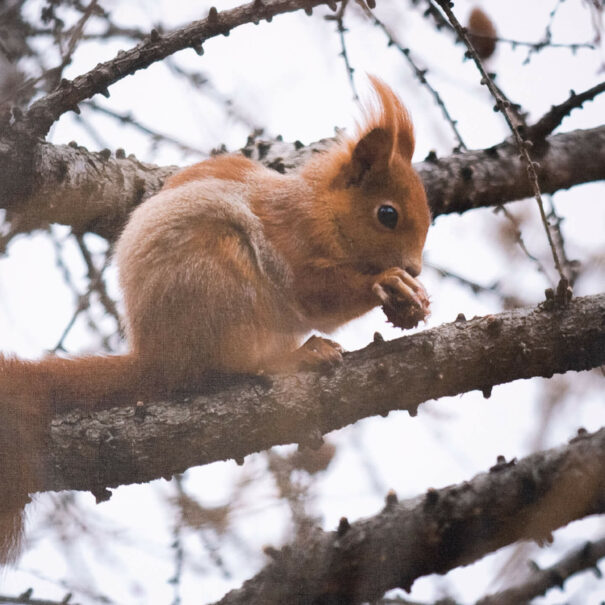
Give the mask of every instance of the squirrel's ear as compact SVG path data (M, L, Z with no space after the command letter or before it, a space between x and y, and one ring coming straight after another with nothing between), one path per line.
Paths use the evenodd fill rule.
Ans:
M350 167L349 183L354 184L359 184L369 172L377 173L388 170L389 165L393 151L394 142L393 137L393 132L381 127L376 127L371 130L360 138L356 143L352 152Z
M410 163L414 150L414 134L412 122L406 108L391 88L376 76L368 75L378 103L374 107L370 106L366 111L366 124L381 127L392 133L395 140L394 151Z
M401 156L411 163L412 158L415 146L415 141L413 128L407 112L403 113L399 115L399 128L397 136L398 150Z
M360 184L368 174L379 174L388 172L395 155L410 163L414 149L414 135L412 123L408 113L402 103L389 86L374 76L369 76L374 92L374 102L365 106L364 119L356 139L347 139L345 144L346 160L341 165L342 155L335 156L341 166L338 178L338 182L347 186Z

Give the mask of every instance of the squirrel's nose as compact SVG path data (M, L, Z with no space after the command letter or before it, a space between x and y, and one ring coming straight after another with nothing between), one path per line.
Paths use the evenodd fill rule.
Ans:
M422 266L421 262L411 262L407 264L405 268L406 272L410 274L411 276L415 278L420 274Z

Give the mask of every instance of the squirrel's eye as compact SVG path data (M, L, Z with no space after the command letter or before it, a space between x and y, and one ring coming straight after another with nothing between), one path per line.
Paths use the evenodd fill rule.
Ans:
M398 212L393 206L389 205L383 205L378 208L377 217L381 224L390 229L394 229L396 227L398 219Z

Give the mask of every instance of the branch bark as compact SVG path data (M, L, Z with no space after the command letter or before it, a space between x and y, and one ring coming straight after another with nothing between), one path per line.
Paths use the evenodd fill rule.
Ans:
M476 208L494 206L532 196L533 192L524 163L519 159L517 146L510 139L487 149L455 154L442 160L426 161L416 165L421 177L425 183L434 215L464 212ZM538 164L536 170L541 193L551 193L583 183L605 179L605 166L599 164L605 157L605 126L591 129L574 131L547 137L543 143L536 142L532 151L532 160Z
M71 166L53 153L47 157L50 148L41 144L41 139L60 116L70 110L79 111L78 104L98 93L109 96L108 87L125 77L185 48L192 48L199 54L203 53L203 42L219 35L227 36L235 28L248 23L258 24L263 19L271 21L274 16L303 9L310 15L314 6L327 5L334 11L339 0L255 0L247 4L219 12L214 6L209 10L208 17L168 33L161 33L154 29L136 46L126 51L119 51L116 57L69 81L63 78L56 89L35 102L25 112L17 107L10 108L7 103L0 108L0 172L2 184L0 192L0 208L14 207L32 199L34 208L30 210L30 220L24 219L23 226L32 224L31 216L39 204L39 196L50 193L51 199L66 194L68 198L86 200L93 212L98 205L90 194L99 187L90 169L84 171L84 177L66 181L64 177L82 165ZM137 185L127 190L129 208L140 201L142 188ZM111 196L112 207L104 206L113 217L125 196ZM99 156L84 155L79 160L97 165L100 159L107 159L106 153ZM45 176L37 163L41 160L44 165L56 164L58 169ZM66 183L79 183L83 188L66 190ZM105 224L105 220L97 216L91 218L92 223L100 222ZM38 220L37 227L44 227L44 223ZM20 232L13 229L9 236ZM106 172L102 165L100 175ZM151 187L148 191L158 189ZM123 215L120 224L125 220Z
M468 482L438 490L431 489L425 495L399 503L392 493L388 496L383 510L373 517L350 524L343 518L336 532L315 531L279 551L270 551L273 559L263 570L239 589L229 593L220 601L220 605L237 605L250 603L308 605L334 603L350 605L377 599L387 590L398 587L408 590L417 578L433 573L444 573L459 566L468 564L497 549L522 539L550 541L552 531L576 519L605 512L605 428L591 435L582 434L563 447L531 455L520 461L501 462Z
M177 170L174 166L160 167L140 162L132 156L126 158L120 149L114 157L108 150L93 153L79 146L54 146L48 143L37 144L32 159L19 160L23 154L16 149L17 143L0 137L0 175L13 175L6 182L17 181L0 191L0 207L8 210L7 218L11 223L11 235L34 230L55 222L71 226L78 233L92 231L111 240L117 236L130 211L144 199L157 192L165 178ZM425 185L434 216L492 206L531 196L531 186L513 143L505 141L489 149L468 151L440 159L430 159L415 165ZM551 193L583 183L605 179L605 125L594 129L580 130L548 137L531 155L540 163L538 171L542 192ZM331 143L328 138L304 148L299 143L286 143L280 140L251 142L242 152L281 172L293 171L312 154L320 152ZM25 163L31 166L32 172L22 169Z
M107 487L171 476L193 466L231 458L240 459L247 455L279 444L294 443L313 446L321 441L321 435L370 416L403 409L414 415L420 402L479 389L488 397L492 386L523 378L590 369L605 363L605 294L573 300L566 309L527 308L445 325L385 343L374 344L345 356L344 363L329 374L305 372L262 379L226 378L209 381L208 392L137 408L133 406L90 412L77 409L52 421L49 449L39 490L86 489L102 498Z

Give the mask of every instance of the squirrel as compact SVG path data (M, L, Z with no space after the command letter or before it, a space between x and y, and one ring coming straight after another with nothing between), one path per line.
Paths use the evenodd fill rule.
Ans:
M23 522L23 509L39 478L52 415L74 407L96 408L145 400L184 388L195 389L209 373L274 373L336 364L342 359L342 348L331 340L314 336L299 346L310 331L329 332L381 304L388 318L399 327L413 327L428 314L429 298L417 277L421 270L422 253L431 217L423 185L411 164L415 140L410 116L394 92L382 81L370 75L377 103L367 108L355 137L340 136L327 151L313 155L299 170L283 175L239 154L220 155L186 168L167 179L161 191L138 206L132 213L116 244L115 255L124 302L126 331L131 351L124 355L65 358L50 356L34 362L0 355L0 564L11 562L17 557Z

